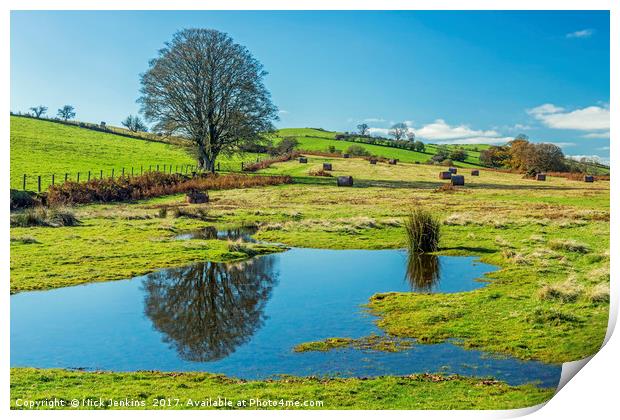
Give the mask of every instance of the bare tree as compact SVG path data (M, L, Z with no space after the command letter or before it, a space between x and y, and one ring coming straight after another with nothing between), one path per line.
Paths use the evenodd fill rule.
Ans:
M236 43L225 33L207 29L186 29L176 33L170 41L149 64L149 68L141 77L141 96L138 101L147 120L155 122L154 130L170 134L177 134L190 138L196 147L199 168L214 171L216 158L221 153L227 154L235 151L241 143L256 142L262 139L264 134L274 129L272 121L277 120L277 109L272 103L270 95L262 81L266 74L261 63L254 58L246 48Z
M407 138L410 142L415 142L416 138L415 132L412 130L408 130L406 134Z
M46 113L48 109L47 107L42 105L37 105L39 106L31 107L30 109L33 113L36 118L39 118Z
M76 114L75 111L74 107L71 105L65 105L61 108L57 110L57 116L65 121L74 118Z
M140 131L145 132L149 130L146 125L139 116L129 115L126 119L121 122L121 124L131 131L136 132Z
M361 136L365 136L368 135L369 129L369 128L368 124L364 123L362 123L357 125L357 128Z
M397 123L393 125L389 131L389 134L394 137L395 140L398 141L404 138L407 133L408 129L407 125L406 124L401 122L402 123Z

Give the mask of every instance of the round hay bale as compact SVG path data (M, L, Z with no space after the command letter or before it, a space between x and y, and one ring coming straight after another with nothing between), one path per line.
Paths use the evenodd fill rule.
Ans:
M537 174L536 176L536 180L539 181L546 181L546 174Z
M471 173L472 176L479 176L479 170L472 170Z
M390 165L396 165L397 163L397 159L390 159L389 162Z
M354 186L353 185L353 177L351 176L338 176L337 179L337 186L350 187Z
M331 171L332 169L332 164L330 163L323 163L323 170L327 171Z
M448 170L451 174L457 174L457 168L453 167L449 167Z
M203 192L196 190L190 190L186 195L186 202L192 204L197 204L208 203L209 201L209 197L207 192Z
M346 153L344 155L343 153L343 158L350 158L350 154Z
M304 164L308 162L308 159L305 157L300 157L299 159L299 163L304 163Z
M452 175L452 173L448 171L443 171L439 173L439 179L444 180L446 180L451 179Z
M371 159L369 160L370 164L376 165L377 163L377 159Z
M415 161L415 164L420 164L420 162L419 161Z
M594 176L590 175L585 175L584 178L584 182L593 183L594 181Z
M463 186L464 184L464 176L462 175L452 175L451 180L452 185L455 186Z

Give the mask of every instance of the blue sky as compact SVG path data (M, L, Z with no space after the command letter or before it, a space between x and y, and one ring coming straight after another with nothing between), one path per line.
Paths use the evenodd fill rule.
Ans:
M569 155L594 155L609 159L609 13L588 11L512 12L354 12L217 12L199 11L177 12L116 12L17 11L11 14L11 110L20 112L39 104L48 105L51 114L65 102L75 106L79 120L117 124L130 113L136 113L140 73L175 31L189 27L212 28L227 32L238 42L248 47L269 73L265 81L281 114L277 127L320 127L333 130L354 130L358 123L366 121L376 134L383 134L392 123L404 121L425 141L439 143L500 143L522 132L534 141L555 142Z

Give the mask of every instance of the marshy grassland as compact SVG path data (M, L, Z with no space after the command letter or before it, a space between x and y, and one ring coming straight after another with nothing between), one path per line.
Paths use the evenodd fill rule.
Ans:
M501 267L486 278L488 286L469 292L448 294L384 293L369 297L368 310L377 316L377 325L393 337L433 344L453 338L465 347L553 363L576 360L597 352L606 333L609 307L609 181L590 184L551 176L541 183L518 175L481 169L479 178L470 176L468 170L460 168L467 185L454 189L440 189L439 167L409 163L371 165L363 159L326 158L310 155L308 165L293 161L277 163L257 173L293 175L295 184L210 192L211 203L186 205L184 196L178 195L128 203L83 205L73 209L80 225L63 227L11 227L11 292L48 289L83 283L122 279L164 268L202 261L228 261L247 257L253 253L281 251L281 246L247 245L247 250L219 240L176 240L177 234L207 226L258 226L257 239L288 246L339 249L381 249L406 247L404 220L413 207L422 206L441 221L440 255L476 255L484 262ZM156 398L173 394L187 397L217 394L237 399L257 397L325 400L325 408L516 408L548 401L554 391L529 385L516 387L477 378L427 376L321 380L306 378L246 382L207 374L139 372L133 373L104 373L18 368L11 369L11 397L38 399L54 396L65 399L94 395L112 398L132 397ZM333 163L332 177L312 177L308 172L321 169L323 161ZM336 187L336 175L353 175L354 187ZM196 212L204 217L174 216L174 207ZM347 342L348 337L332 337L332 343ZM308 350L325 350L320 343Z

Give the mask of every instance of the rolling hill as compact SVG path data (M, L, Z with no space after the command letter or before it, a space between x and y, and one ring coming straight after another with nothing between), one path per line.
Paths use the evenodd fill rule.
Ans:
M277 131L276 136L276 142L286 137L294 137L299 143L299 150L327 152L330 146L344 152L350 145L359 145L363 147L372 154L389 158L399 159L403 162L413 163L414 161L425 162L431 158L437 151L437 145L431 144L426 144L426 149L424 153L380 145L371 145L355 141L337 140L336 135L340 133L320 129L310 128L285 128ZM468 157L465 162L458 162L459 166L468 167L480 167L479 159L480 151L490 146L487 145L448 145L449 148L463 147L468 153Z

